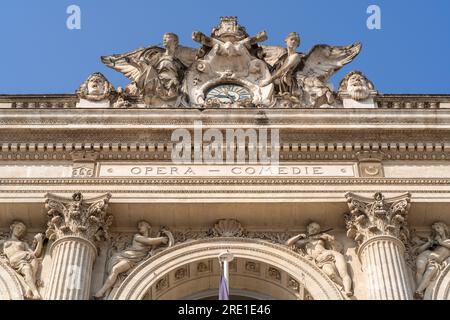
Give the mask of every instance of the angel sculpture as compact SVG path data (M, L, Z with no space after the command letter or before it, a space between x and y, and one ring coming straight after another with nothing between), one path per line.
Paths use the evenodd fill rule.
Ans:
M10 237L4 241L0 241L0 250L3 246L3 253L10 266L19 274L23 276L25 288L26 288L25 297L31 299L42 299L36 285L36 275L38 268L38 259L42 253L44 237L43 234L39 233L34 237L34 249L31 249L28 243L23 239L27 230L26 226L23 222L15 221L10 225Z
M161 247L161 246L166 245L169 247L174 245L174 238L171 232L162 227L162 229L159 236L155 238L150 238L151 227L149 223L145 221L138 222L138 233L134 235L131 246L113 255L108 262L107 268L109 273L109 275L102 288L93 296L98 299L104 297L109 290L113 287L119 275L127 272L133 268L137 264L149 257L154 255L167 247Z
M259 84L264 87L272 83L276 85L276 93L280 96L291 99L297 100L306 107L319 107L325 104L333 104L335 95L328 83L331 76L341 69L345 65L351 62L361 51L362 45L358 43L348 46L339 46L317 45L306 55L302 53L298 53L296 50L300 45L300 36L296 33L292 31L285 40L287 48L275 46L261 46L264 54L264 59L272 68L272 77L268 80L263 81Z
M163 41L164 49L157 46L153 46L146 48L141 48L128 53L109 56L104 56L100 59L107 66L122 73L133 82L126 88L126 93L133 95L142 95L147 104L151 104L159 102L164 102L176 99L179 95L184 75L184 71L194 62L198 50L185 47L179 45L179 39L177 35L173 33L166 33L163 37Z
M346 260L342 252L343 249L341 244L336 241L334 237L324 232L321 232L321 228L319 224L314 221L307 226L307 234L299 234L286 241L287 246L295 246L303 250L329 277L332 280L344 289L345 294L349 297L353 295L352 286L352 280L348 272Z

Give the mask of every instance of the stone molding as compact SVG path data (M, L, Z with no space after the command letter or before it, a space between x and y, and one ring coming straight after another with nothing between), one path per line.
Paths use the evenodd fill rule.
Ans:
M33 179L25 178L23 179L0 179L0 185L4 186L27 185L52 185L56 186L65 185L81 185L85 186L96 185L125 185L129 186L138 185L218 185L301 185L403 185L417 185L448 186L450 183L450 179L428 178L345 178L307 178L303 179L293 178L225 178L163 178L88 178L84 179L68 178L57 179L45 178L39 178ZM404 190L389 190L390 193L404 192ZM434 190L433 192L439 193L449 191L443 190ZM282 192L298 192L298 190L286 190ZM26 190L15 190L15 192L30 192ZM169 192L169 190L159 190L160 193ZM60 190L64 193L71 192L70 190ZM102 192L97 190L91 192L96 193ZM124 192L134 192L129 189ZM265 190L261 192L272 192L269 190ZM142 192L151 192L151 190L146 190ZM246 192L244 189L237 192ZM428 192L426 189L419 192ZM3 190L0 192L8 192L8 190ZM117 190L116 192L123 192L123 190ZM207 192L200 189L199 192ZM89 191L83 191L87 193L92 193ZM344 192L339 190L335 192ZM219 190L212 192L220 192ZM310 192L316 192L312 190Z
M76 94L51 94L25 95L0 95L0 105L3 104L8 108L17 109L26 109L30 110L35 109L69 109L76 108L76 104L80 101ZM374 97L379 108L387 109L431 109L440 108L442 103L450 103L450 95L432 94L379 94ZM128 108L148 108L139 97L130 96L128 99L131 104Z
M359 159L361 153L369 152L374 153L382 153L384 159L395 160L401 159L412 160L446 160L450 154L450 143L444 142L414 142L392 142L388 143L382 142L341 142L337 141L333 142L317 142L313 141L300 143L282 143L279 150L285 161L305 159L318 160L317 155L320 155L320 160L325 159L329 161L347 159ZM64 159L68 160L73 159L73 153L104 153L96 156L96 160L125 160L129 159L148 160L158 159L158 157L144 157L143 154L157 154L169 156L174 144L166 141L150 143L125 142L121 143L79 143L75 142L53 143L33 143L13 142L0 144L0 160L44 160L48 161ZM109 159L108 154L124 154L121 158L116 156ZM335 153L339 156L329 156ZM292 157L295 155L301 155L301 157Z
M445 269L441 272L433 288L433 291L431 296L431 300L450 300L450 265L447 265Z
M0 259L0 300L24 300L24 295L22 287L18 279L18 277L15 271Z

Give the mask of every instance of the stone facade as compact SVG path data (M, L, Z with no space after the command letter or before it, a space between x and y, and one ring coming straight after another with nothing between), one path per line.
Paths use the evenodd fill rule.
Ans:
M333 74L356 58L363 46L359 43L338 47L317 45L307 54L299 53L300 37L295 31L286 36L286 47L261 45L269 37L264 31L251 37L234 17L224 17L209 36L197 31L192 34L199 48L185 48L176 34L163 35L164 49L155 46L101 58L104 64L122 73L132 81L127 88L115 88L102 73L92 73L73 95L0 95L0 299L208 299L217 297L220 273L218 255L228 250L236 257L229 265L231 296L257 299L407 300L414 299L450 299L450 136L450 95L393 95L377 93L374 84L360 71L352 71L343 79L337 92L328 84ZM220 139L228 138L230 129L248 130L240 144L233 135L232 154L242 152L243 161L229 161L229 151L218 147ZM194 147L181 148L173 134L177 131L193 137ZM264 162L261 141L269 139L270 145L264 145L270 161Z

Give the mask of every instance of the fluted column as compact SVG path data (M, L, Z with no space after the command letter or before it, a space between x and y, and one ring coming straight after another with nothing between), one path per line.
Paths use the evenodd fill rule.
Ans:
M93 265L97 251L95 246L89 241L82 238L74 237L64 237L55 241L50 248L50 252L52 259L52 270L50 278L49 287L47 294L47 299L58 300L84 300L89 299L91 274Z
M407 238L407 215L410 204L410 195L406 194L402 196L386 200L381 193L376 193L373 199L361 197L350 193L346 195L351 212L346 216L347 230L347 235L359 244L358 254L363 267L363 271L367 278L367 285L369 292L369 300L412 300L412 290L405 260L405 247L404 242Z
M408 300L412 298L411 292L412 292L408 277L404 255L405 247L401 241L394 237L390 236L377 236L364 242L360 248L358 254L363 266L363 271L367 274L369 281L369 295L372 300Z
M51 218L47 231L47 235L53 242L50 249L50 254L52 258L52 268L48 287L46 293L45 298L49 300L88 300L90 296L90 289L93 265L98 252L94 243L94 236L101 230L106 233L112 217L106 214L106 210L110 195L108 194L94 199L84 200L81 193L77 193L70 199L61 198L48 194L46 203Z

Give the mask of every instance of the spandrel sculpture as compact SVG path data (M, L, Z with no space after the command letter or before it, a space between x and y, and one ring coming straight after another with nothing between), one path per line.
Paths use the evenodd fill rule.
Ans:
M129 271L139 263L174 244L174 239L171 232L163 228L162 229L159 236L154 238L150 237L151 229L151 225L145 221L140 221L137 226L139 233L134 235L131 245L123 250L116 253L109 259L107 267L109 274L102 288L95 294L95 298L99 299L105 296L107 292L111 290L120 275Z
M321 231L321 227L318 223L314 222L307 225L307 234L300 234L293 237L286 241L286 246L295 246L304 252L309 257L336 283L343 288L345 294L349 297L353 295L352 285L352 281L347 268L347 263L342 252L343 247L340 243L336 241L334 237L326 233Z
M25 287L25 297L29 299L42 299L36 285L36 274L38 270L39 264L38 258L42 255L44 236L41 232L35 235L33 249L24 239L28 229L22 221L14 221L10 227L10 236L6 239L0 242L0 251L2 251L9 265L24 279L23 283Z
M429 287L432 281L436 280L439 273L450 261L450 234L449 227L443 222L436 222L431 226L432 230L431 235L418 246L414 250L418 255L416 259L416 282L417 286L415 292L415 297L421 300L424 296L425 290Z

